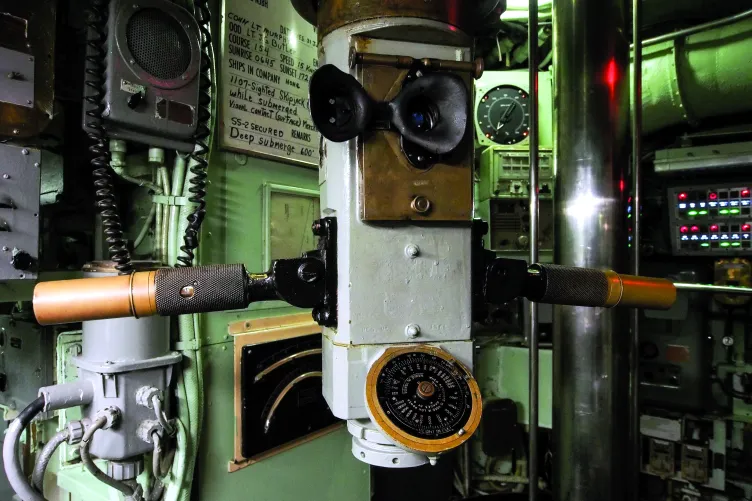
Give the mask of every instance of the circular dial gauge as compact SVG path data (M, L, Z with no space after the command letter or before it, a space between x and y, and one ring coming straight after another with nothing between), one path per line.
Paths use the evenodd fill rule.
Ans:
M529 97L528 93L517 87L509 85L501 85L490 90L481 98L476 111L476 117L481 133L487 138L499 144L509 145L519 143L529 135Z
M478 385L468 370L460 363L441 349L427 346L410 346L412 347L388 349L369 371L366 390L369 409L377 425L396 442L412 450L429 453L439 453L456 447L466 440L476 429L480 421L481 401Z

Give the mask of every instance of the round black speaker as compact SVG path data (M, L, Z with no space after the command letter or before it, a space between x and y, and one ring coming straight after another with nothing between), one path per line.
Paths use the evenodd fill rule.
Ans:
M199 30L194 17L186 10L173 3L162 0L145 0L136 4L129 2L121 2L115 25L115 40L124 63L141 80L157 87L167 89L175 89L186 85L198 74L200 63Z
M151 8L147 8L138 11L128 19L126 29L126 43L135 61L144 71L161 79L169 80L178 78L186 72L191 61L191 47L189 38L184 28L171 16L162 10Z

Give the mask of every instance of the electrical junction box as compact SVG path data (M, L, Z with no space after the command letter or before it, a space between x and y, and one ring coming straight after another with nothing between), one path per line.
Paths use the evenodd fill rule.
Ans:
M37 149L5 144L0 144L0 236L0 280L35 280L38 275L39 243L39 221L41 166L41 152Z

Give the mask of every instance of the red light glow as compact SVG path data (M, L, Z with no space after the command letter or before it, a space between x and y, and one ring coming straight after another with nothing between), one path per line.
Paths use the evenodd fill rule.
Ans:
M719 226L715 224L714 224L710 226L710 231L711 231L715 232L719 230Z
M742 226L742 230L746 232L747 231L749 231L752 227L750 224L743 224Z
M685 192L681 192L683 193L679 193L678 198L678 199L682 201L687 200L688 196L689 195Z
M717 193L709 193L708 198L711 200L716 200L718 197Z
M750 194L750 190L748 189L745 189L741 190L741 196L744 197L748 197Z
M700 231L700 228L697 226L693 226L690 228L691 232L695 233Z
M682 233L686 233L690 230L689 229L687 226L683 226L680 228L680 232Z
M611 91L612 96L613 95L619 78L618 69L616 62L614 58L610 59L606 68L605 76L605 80Z

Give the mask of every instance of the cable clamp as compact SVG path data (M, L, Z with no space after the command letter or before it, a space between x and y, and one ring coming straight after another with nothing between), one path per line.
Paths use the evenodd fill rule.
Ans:
M162 205L177 206L187 206L195 208L200 204L190 201L189 197L179 196L157 195L153 195L152 198L154 203Z

